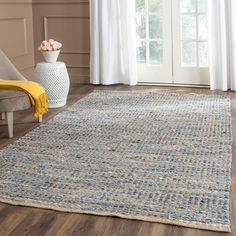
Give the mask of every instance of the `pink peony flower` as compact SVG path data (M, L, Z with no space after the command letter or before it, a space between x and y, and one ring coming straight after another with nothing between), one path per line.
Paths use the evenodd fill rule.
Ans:
M57 43L58 48L59 50L62 46L62 44L58 42Z
M46 49L47 47L47 51L52 51L53 49L51 45L47 45Z
M55 43L54 42L54 39L50 39L47 41L51 44Z
M53 44L52 47L54 51L58 50L58 46L55 44Z
M39 45L38 50L39 51L56 51L61 49L62 45L60 42L53 40L55 39L50 39L47 41L48 40L41 41L43 42Z
M43 47L44 46L48 43L47 42L45 39L42 43Z

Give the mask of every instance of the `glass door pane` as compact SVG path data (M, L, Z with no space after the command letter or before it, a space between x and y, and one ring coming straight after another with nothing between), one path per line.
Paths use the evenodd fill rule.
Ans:
M172 83L209 85L208 52L207 23L207 0L136 0L136 17L137 39L138 81L142 83Z
M154 64L160 65L163 64L163 9L162 0L137 0L136 6L137 16L136 14L137 36L138 41L137 45L137 57L139 63Z
M156 83L165 82L167 83L172 82L172 67L171 63L172 59L171 48L171 0L136 0L136 18L137 40L137 59L139 64L138 67L139 82L151 82Z
M181 16L181 60L182 66L187 67L208 67L208 57L207 36L207 18L206 13L207 11L206 6L207 8L206 0L181 0L180 8Z
M172 25L173 29L173 69L174 67L173 74L174 82L177 83L186 84L209 85L208 53L208 48L207 25L207 0L173 0L172 3L173 21Z

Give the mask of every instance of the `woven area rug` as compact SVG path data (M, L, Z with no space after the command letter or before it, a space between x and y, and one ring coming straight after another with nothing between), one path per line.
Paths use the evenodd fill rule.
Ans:
M38 127L12 144L0 150L0 201L11 204L40 207L62 211L94 214L143 220L218 231L230 231L229 206L231 175L231 156L232 134L230 106L230 98L225 96L213 95L181 94L151 90L145 91L95 91L46 123Z

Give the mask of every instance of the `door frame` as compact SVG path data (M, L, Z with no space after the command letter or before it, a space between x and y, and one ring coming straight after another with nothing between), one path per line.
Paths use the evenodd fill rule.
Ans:
M157 65L138 63L138 83L145 84L161 84L197 86L204 86L208 87L210 83L209 74L209 67L197 67L185 67L181 65L181 23L180 0L163 0L164 4L163 15L165 16L163 19L164 24L163 27L163 38L164 42L163 55L163 65ZM146 16L148 13L148 9L146 9ZM147 26L146 33L149 30ZM146 20L148 23L148 16ZM147 52L147 57L149 54Z

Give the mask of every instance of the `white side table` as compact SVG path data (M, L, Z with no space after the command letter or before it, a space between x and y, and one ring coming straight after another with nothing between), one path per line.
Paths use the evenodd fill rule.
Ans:
M34 76L34 80L40 84L44 87L47 93L48 97L48 107L51 108L57 108L66 105L67 98L69 90L70 85L70 81L66 67L64 63L63 62L59 62L51 63L42 62L37 64L36 67Z

